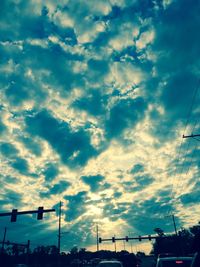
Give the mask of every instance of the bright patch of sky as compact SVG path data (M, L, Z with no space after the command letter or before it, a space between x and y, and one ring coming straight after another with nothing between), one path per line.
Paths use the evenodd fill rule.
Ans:
M89 1L42 1L2 0L0 11L0 100L0 144L1 184L0 193L1 213L15 208L22 210L36 209L40 206L58 209L58 204L62 200L62 231L67 233L63 239L62 250L67 250L75 245L95 250L96 224L100 225L100 236L104 237L153 234L153 228L160 227L166 232L173 232L172 220L165 215L175 213L178 228L189 226L198 222L199 198L199 144L197 139L182 139L182 135L200 134L199 109L200 92L197 90L200 71L200 38L198 33L200 24L200 1L153 0ZM57 244L57 220L58 212L45 216L43 221L38 222L34 216L20 216L15 224L9 222L10 218L1 218L1 232L8 226L8 240L25 242L30 239L33 246L44 244ZM138 245L139 250L150 250L150 244ZM124 244L118 244L119 249L124 249Z

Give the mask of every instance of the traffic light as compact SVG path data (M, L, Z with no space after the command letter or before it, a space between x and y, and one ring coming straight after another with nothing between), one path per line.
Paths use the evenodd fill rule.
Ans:
M148 235L148 238L150 242L151 240L151 235Z
M99 238L99 243L102 243L102 238Z
M126 242L130 241L129 240L128 236L125 237Z
M12 211L11 218L11 222L16 222L17 218L17 212L18 210L17 209L13 209Z
M37 218L38 220L42 220L43 218L43 207L39 207L38 210Z
M112 241L114 244L115 240L115 237L112 237Z
M141 236L138 237L139 241L143 241L142 240Z

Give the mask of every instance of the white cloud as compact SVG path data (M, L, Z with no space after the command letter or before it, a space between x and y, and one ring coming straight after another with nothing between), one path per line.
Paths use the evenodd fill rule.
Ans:
M136 41L136 45L137 49L140 49L138 50L146 48L147 45L153 42L155 35L154 31L153 30L153 29L146 32L143 32L140 36L138 40Z

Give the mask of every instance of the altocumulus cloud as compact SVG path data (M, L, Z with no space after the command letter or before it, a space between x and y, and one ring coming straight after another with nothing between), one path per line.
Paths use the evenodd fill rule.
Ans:
M47 110L44 110L34 116L27 116L26 121L27 129L31 134L40 136L40 137L49 142L49 143L55 150L60 156L62 161L70 166L74 167L79 166L86 164L90 157L94 156L97 153L90 143L90 138L88 134L82 130L77 131L73 133L70 129L69 125L64 122L60 122L56 119L50 114L49 114Z
M176 212L178 228L198 220L199 200L197 195L199 160L199 151L194 140L183 142L180 158L178 141L183 130L188 108L193 100L193 107L186 131L200 132L199 121L200 110L198 106L199 94L193 98L199 75L200 38L198 34L200 23L200 4L198 0L128 1L103 0L85 1L44 1L1 0L0 13L0 100L0 123L1 199L2 211L14 208L25 209L41 206L56 207L58 216L58 203L63 200L63 229L69 232L70 241L65 247L66 251L74 244L80 244L85 247L95 244L95 235L93 229L97 219L102 223L102 235L111 236L113 232L120 236L131 230L141 234L150 234L156 226L169 232L173 230L168 220L162 219L164 215L170 211ZM36 243L42 243L42 237L55 244L56 216L52 215L42 222L36 223L32 217L25 217L16 224L21 239L26 233ZM32 236L31 224L38 229L38 235ZM12 225L10 233L15 242L17 238Z

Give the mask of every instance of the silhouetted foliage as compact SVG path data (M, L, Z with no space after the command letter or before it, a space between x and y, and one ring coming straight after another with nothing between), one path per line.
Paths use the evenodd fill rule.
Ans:
M160 228L155 228L154 231L155 232L161 237L164 236L164 231Z
M200 234L200 225L196 225L188 229L182 229L179 231L177 237L175 234L168 236L162 235L159 230L158 233L158 237L153 245L153 248L151 252L157 256L157 255L165 253L179 255L185 255L192 254L198 251L198 247L200 247L199 241L198 243L197 241L195 242L199 244L198 246L197 244L195 248L194 242Z

